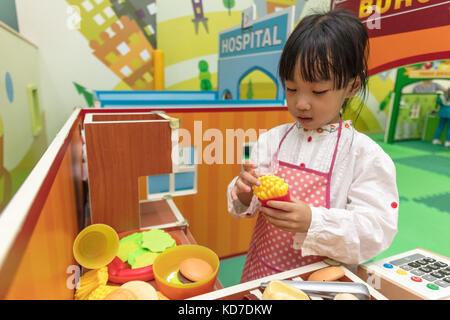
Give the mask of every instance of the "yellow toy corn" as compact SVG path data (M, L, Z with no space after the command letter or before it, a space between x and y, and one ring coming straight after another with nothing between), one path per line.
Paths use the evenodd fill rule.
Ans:
M108 270L106 266L102 268L88 271L80 277L80 281L78 289L76 290L75 297L76 300L85 300L89 297L90 293L100 286L105 285L108 281Z
M260 186L254 186L252 187L254 195L255 195L261 200L273 199L274 198L281 197L287 194L289 185L283 179L278 177L274 175L265 175L258 178L260 182Z
M118 286L101 285L98 287L90 293L87 299L88 300L102 300L111 292L120 287Z

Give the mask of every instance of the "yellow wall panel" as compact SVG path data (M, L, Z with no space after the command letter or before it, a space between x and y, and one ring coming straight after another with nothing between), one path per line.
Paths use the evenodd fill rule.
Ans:
M6 299L73 299L73 289L67 286L67 280L71 274L66 273L68 267L77 264L72 255L72 246L79 229L77 201L77 194L74 182L80 181L77 176L80 168L75 168L73 164L81 164L80 158L81 148L79 144L79 139L73 139L68 147L47 198L42 209L23 256L6 295Z
M194 136L194 121L201 121L202 135L209 129L219 129L223 138L223 151L222 158L223 164L207 164L202 161L198 166L198 193L194 195L177 197L173 199L183 215L189 222L189 227L197 242L214 250L220 257L224 257L244 253L248 250L248 247L256 219L235 219L227 211L227 187L233 178L238 175L241 169L241 164L226 164L226 129L235 130L239 128L245 130L254 128L258 134L260 129L270 129L278 125L294 121L287 111L268 111L254 110L256 111L220 112L201 112L169 113L169 116L181 119L181 128L188 130L191 135L192 146L196 142L202 148L197 151L204 154L212 141L203 141L202 137ZM237 150L243 146L237 146L235 141L233 151L236 159Z

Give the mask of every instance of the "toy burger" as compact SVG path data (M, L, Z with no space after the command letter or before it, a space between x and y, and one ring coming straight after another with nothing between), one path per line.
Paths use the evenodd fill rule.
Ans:
M273 175L265 175L259 177L260 185L252 187L254 195L256 195L264 207L269 207L267 204L268 201L283 201L290 202L289 185L281 178L277 176Z

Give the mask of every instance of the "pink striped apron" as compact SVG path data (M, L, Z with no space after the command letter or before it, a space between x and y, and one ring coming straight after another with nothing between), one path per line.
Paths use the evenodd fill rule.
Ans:
M274 226L265 219L264 215L259 214L250 244L243 270L241 282L245 282L263 277L280 272L296 268L322 260L325 257L319 256L308 256L302 257L301 252L301 246L302 242L298 234L282 230ZM307 168L304 164L296 165L278 160L278 153L285 138L292 129L294 128L295 124L287 131L281 140L277 150L273 157L271 166L274 168L275 175L281 177L288 183L291 196L301 200L312 206L330 208L330 182L341 134L342 120L339 123L337 142L335 147L330 167L329 172L321 172ZM311 141L311 136L307 141Z

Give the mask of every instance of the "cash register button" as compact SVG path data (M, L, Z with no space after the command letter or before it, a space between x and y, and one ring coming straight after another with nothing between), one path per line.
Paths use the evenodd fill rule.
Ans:
M415 275L417 276L421 276L425 274L426 273L417 269L413 269L415 270L411 270L410 272Z
M383 264L384 267L390 269L394 268L393 267L393 265L388 263Z
M414 262L416 262L416 263L423 266L428 264L428 262L424 260L418 260Z
M422 282L422 278L416 276L412 276L411 279L412 280L416 282Z
M441 287L446 288L450 286L450 282L449 284L448 282L441 280L434 282L435 284L440 286Z
M443 268L449 266L447 264L439 261L434 264L435 265L438 267L439 267Z
M440 279L441 278L445 277L445 274L440 272L441 271L436 271L429 274L435 277Z
M400 269L399 268L396 272L401 275L407 275L407 272L404 270Z
M430 283L426 285L428 286L427 287L432 290L438 290L439 288L437 285Z

